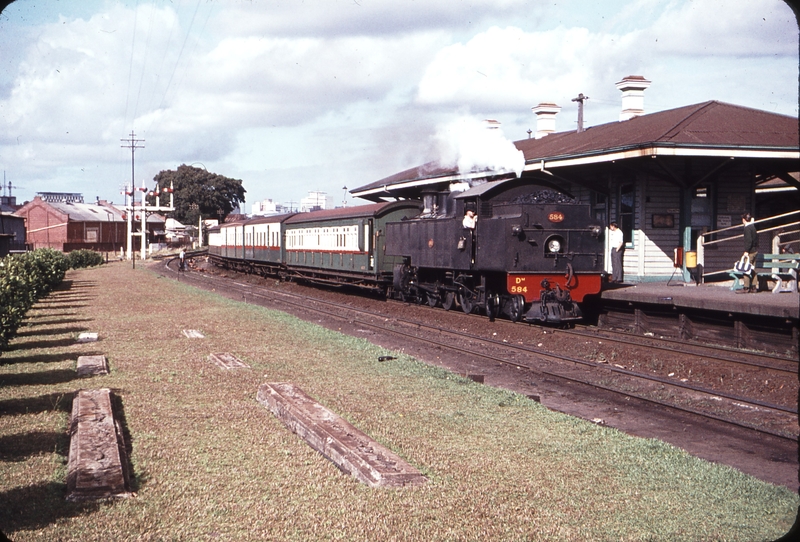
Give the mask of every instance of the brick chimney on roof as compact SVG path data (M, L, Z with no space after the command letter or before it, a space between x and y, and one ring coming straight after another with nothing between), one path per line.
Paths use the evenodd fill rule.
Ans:
M560 112L561 107L553 103L541 103L537 106L532 108L533 113L537 116L537 128L535 134L535 139L541 138L551 133L555 132L555 116Z
M644 99L643 101L644 90L650 86L652 82L639 75L629 75L615 85L622 93L622 110L620 116L620 121L624 121L644 114Z

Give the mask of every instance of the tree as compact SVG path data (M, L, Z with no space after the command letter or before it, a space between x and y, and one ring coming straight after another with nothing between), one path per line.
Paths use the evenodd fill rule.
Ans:
M188 225L197 223L201 215L205 218L217 218L221 221L239 205L245 202L245 191L241 180L233 179L197 168L183 164L176 171L166 170L159 172L154 178L160 189L169 188L171 182L174 189L174 202L175 210L172 216L180 222ZM168 196L162 192L160 204L165 205L169 204ZM148 204L155 205L155 196L148 196Z

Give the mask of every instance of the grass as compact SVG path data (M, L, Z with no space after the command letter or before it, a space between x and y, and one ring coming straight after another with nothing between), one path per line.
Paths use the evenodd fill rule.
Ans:
M659 441L640 439L551 411L520 395L486 387L405 356L279 313L227 299L121 263L68 273L69 288L57 291L35 307L18 337L0 359L0 529L13 540L487 540L744 541L773 540L789 530L800 503L792 491L756 480L733 469L702 461ZM290 381L419 468L430 480L423 486L398 490L371 489L343 474L289 431L255 400L259 384L270 381ZM131 443L136 496L125 500L81 503L65 502L68 412L75 389L111 387L120 398ZM78 380L73 373L77 356L102 353L110 359L111 375ZM252 367L224 372L206 359L209 353L231 352ZM71 344L81 330L99 332L99 343ZM182 329L199 329L206 339L185 339ZM376 358L389 354L398 359L380 363Z

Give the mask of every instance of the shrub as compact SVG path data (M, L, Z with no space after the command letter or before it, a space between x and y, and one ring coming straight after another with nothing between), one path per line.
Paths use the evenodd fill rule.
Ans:
M0 261L0 351L5 350L10 339L14 337L27 312L36 300L45 295L62 281L69 266L67 259L62 253L51 249L38 249L24 254L7 256Z
M103 257L100 253L86 249L81 249L70 252L67 256L70 269L76 269L90 267L100 265L104 263Z

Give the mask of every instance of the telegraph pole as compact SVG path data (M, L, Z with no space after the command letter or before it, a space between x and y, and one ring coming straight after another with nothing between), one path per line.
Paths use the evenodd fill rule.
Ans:
M578 102L578 122L577 133L580 133L584 131L583 124L583 113L584 101L589 99L589 97L585 96L581 93L579 93L578 97L572 99L573 102Z
M138 145L138 143L143 143L144 139L136 139L132 130L128 139L119 140L127 145L121 145L122 148L131 148L131 178L130 189L126 188L126 208L128 209L127 218L127 239L128 243L127 252L127 259L135 258L132 245L133 231L133 218L135 202L135 150L138 148L144 148L144 145ZM141 242L144 243L146 233L142 230L141 235ZM128 197L132 198L128 206ZM144 207L144 194L142 197Z

